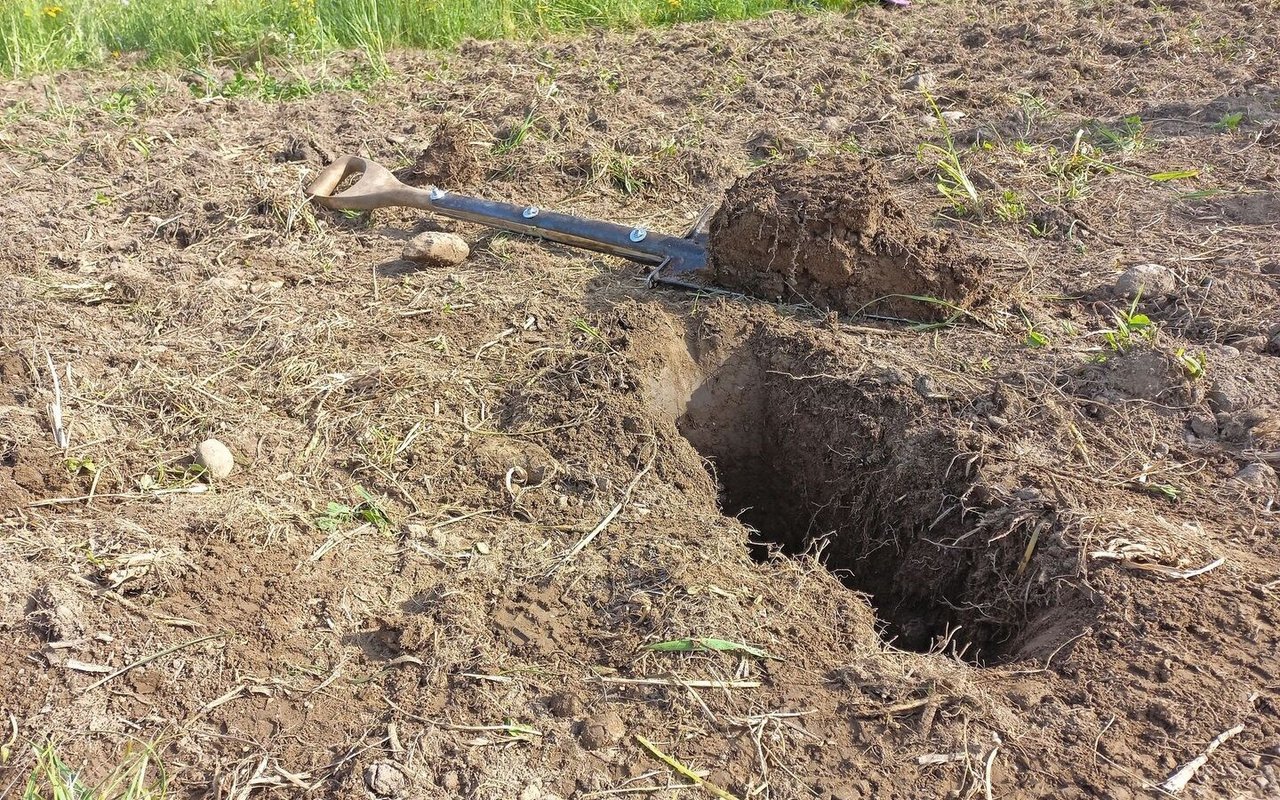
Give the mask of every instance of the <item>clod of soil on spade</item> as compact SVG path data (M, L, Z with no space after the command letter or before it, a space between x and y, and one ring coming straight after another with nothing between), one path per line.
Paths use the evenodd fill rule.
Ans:
M400 179L413 186L432 185L449 188L457 188L472 184L481 174L481 163L474 133L465 122L447 118L440 121L430 133L426 145L419 147L419 153L410 167L397 175Z
M1172 294L1176 289L1176 280L1172 271L1162 265L1151 263L1143 263L1129 268L1117 278L1114 289L1117 296L1132 300L1137 297L1158 298Z
M402 254L403 258L431 267L444 267L457 265L469 257L469 247L465 240L454 234L444 232L428 231L412 238L405 246Z
M730 189L710 225L710 277L715 284L772 301L801 302L845 313L876 313L937 321L955 315L953 306L972 307L989 294L983 279L992 268L989 259L967 250L957 238L921 226L894 195L875 162L869 158L842 154L804 163L769 165L739 180ZM941 303L912 299L925 296Z
M203 441L197 446L194 456L194 463L204 468L206 475L215 480L224 479L230 475L234 468L234 459L228 447L219 440L210 438Z

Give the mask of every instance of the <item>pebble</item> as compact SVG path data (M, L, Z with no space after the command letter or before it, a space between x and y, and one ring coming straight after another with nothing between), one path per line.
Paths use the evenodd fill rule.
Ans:
M1132 266L1119 276L1115 283L1115 291L1117 295L1131 299L1140 295L1145 298L1163 297L1173 293L1176 288L1176 280L1172 271L1162 265L1150 263Z
M439 784L442 788L449 792L456 792L459 788L461 783L459 773L453 769L443 774Z
M405 246L402 254L403 258L429 266L438 267L454 266L465 260L469 255L469 247L465 240L454 234L442 232L429 231L418 235L409 241Z
M949 126L953 125L959 122L966 116L965 112L957 111L945 111L941 113L942 121ZM939 121L938 117L932 114L922 114L919 118L920 122L926 127L935 128L939 126Z
M936 87L937 83L936 75L927 71L921 71L913 74L905 79L903 83L903 88L912 91L931 91Z
M206 475L215 480L220 480L229 476L234 469L234 459L228 447L219 440L210 438L200 443L195 452L194 460L197 465L204 467Z
M372 763L365 769L363 775L366 786L374 794L380 797L399 797L406 788L407 782L405 775L399 766L392 762L383 760Z
M830 116L822 119L819 125L820 130L826 133L833 134L841 132L846 127L847 123L843 118L836 116Z

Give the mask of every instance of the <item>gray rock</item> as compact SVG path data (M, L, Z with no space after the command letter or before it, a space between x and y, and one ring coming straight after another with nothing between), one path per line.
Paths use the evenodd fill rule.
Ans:
M204 467L206 475L215 480L220 480L229 476L234 468L234 459L229 449L219 440L210 438L198 444L194 457L194 462L198 465Z
M1233 480L1258 489L1269 490L1276 488L1277 480L1277 473L1270 465L1260 462L1255 462L1247 465L1240 469L1232 478Z
M1115 291L1118 296L1131 299L1140 295L1145 298L1163 297L1172 294L1176 288L1176 279L1172 271L1162 265L1151 263L1134 265L1120 275L1115 284Z
M375 796L394 798L402 795L408 783L405 775L401 768L393 762L384 760L372 763L365 769L363 775L366 786Z
M431 231L420 234L406 244L402 254L403 258L429 266L438 267L454 266L465 260L469 255L469 247L465 240L455 234Z
M905 79L903 83L903 88L912 91L932 91L937 86L937 77L933 73L926 71L922 71L913 74Z

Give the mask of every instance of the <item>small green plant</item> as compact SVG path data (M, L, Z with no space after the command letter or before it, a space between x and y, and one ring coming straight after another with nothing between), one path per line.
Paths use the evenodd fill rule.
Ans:
M1051 340L1043 333L1032 328L1028 330L1025 342L1026 346L1033 348L1040 348L1047 347Z
M1095 125L1092 132L1101 149L1108 152L1127 154L1135 152L1145 147L1145 129L1140 117L1135 115L1124 118L1118 127L1111 127L1103 125Z
M1110 349L1118 353L1124 353L1140 341L1152 341L1156 333L1156 327L1147 315L1136 312L1140 296L1135 297L1127 311L1114 312L1115 328L1103 332L1104 340Z
M91 457L86 456L84 457L73 457L64 459L63 465L72 476L77 476L83 474L91 476L99 471L99 467Z
M324 511L313 520L317 528L323 531L330 532L347 523L358 521L372 525L378 529L380 533L386 534L392 529L393 524L388 514L378 505L376 500L362 486L356 485L355 492L361 497L361 502L353 506L333 501L327 504Z
M945 116L930 93L925 92L925 97L943 133L944 144L924 143L920 145L919 154L934 160L936 169L936 188L957 213L983 217L983 206L977 190L961 162Z
M1226 113L1214 126L1214 129L1219 131L1233 133L1237 132L1245 117L1245 113L1241 111Z
M610 180L614 187L626 195L633 195L643 190L647 184L638 174L639 160L635 157L614 150L609 155L604 168L604 172Z
M533 131L536 109L531 109L524 118L514 124L503 138L494 145L491 152L496 156L504 155L518 149Z
M65 762L52 741L33 748L35 765L29 774L21 795L22 800L164 800L168 795L168 777L157 755L153 744L131 741L120 763L111 768L104 777L93 782L86 779L84 770L73 769Z
M1028 212L1025 204L1018 193L1012 190L1005 190L992 207L996 217L1005 222L1018 222L1026 218Z
M1083 141L1083 129L1077 131L1070 149L1064 153L1051 146L1047 151L1047 173L1057 181L1059 195L1065 200L1074 200L1083 197L1087 192L1090 179L1098 170L1098 162L1090 157L1092 146Z
M1203 354L1196 354L1188 353L1185 349L1180 347L1175 354L1175 359L1183 369L1187 376L1193 380L1199 380L1204 377L1207 367L1207 362Z
M1181 489L1173 484L1165 483L1141 482L1140 485L1145 491L1154 495L1161 496L1167 499L1175 502L1179 500L1182 493Z

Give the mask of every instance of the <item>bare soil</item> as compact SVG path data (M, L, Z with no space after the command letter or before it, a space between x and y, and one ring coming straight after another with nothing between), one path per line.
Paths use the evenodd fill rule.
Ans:
M0 796L22 786L32 762L27 743L56 738L68 764L100 776L136 741L154 742L181 796L567 798L703 793L640 746L640 736L738 798L1142 798L1226 731L1241 730L1209 755L1180 797L1274 797L1280 789L1280 248L1279 8L1274 4L1042 2L959 2L521 44L466 44L453 53L396 55L391 77L367 91L332 91L293 101L205 96L206 77L125 69L10 82L0 89L0 557L0 722L17 726L12 759L0 768ZM646 290L644 267L396 209L354 217L313 208L302 190L319 167L346 151L364 154L414 182L676 232L718 207L713 243L723 285L755 296ZM936 192L935 160L920 145L945 143L932 103L952 114L949 131L987 207L963 218ZM472 257L444 271L399 259L405 240L428 229L465 236ZM212 484L189 468L194 447L211 436L231 447L235 471ZM645 646L685 638L720 639L753 649L663 652ZM70 446L55 446L47 413L53 361ZM1122 275L1142 263L1162 278L1133 302ZM313 68L331 79L362 67L354 54Z

